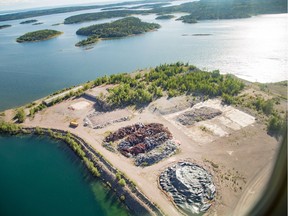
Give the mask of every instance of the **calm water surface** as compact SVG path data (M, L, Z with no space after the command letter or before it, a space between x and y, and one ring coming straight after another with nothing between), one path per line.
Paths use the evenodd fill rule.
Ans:
M178 61L188 62L201 68L210 70L219 69L223 73L231 73L251 81L266 82L273 82L287 79L287 40L288 36L287 25L287 14L257 16L249 19L202 21L196 24L185 24L179 21L171 20L155 20L156 15L138 16L144 20L158 23L163 27L157 31L133 37L115 40L107 40L97 43L93 49L87 50L73 46L74 44L83 38L75 34L76 30L82 27L97 23L110 21L113 19L78 24L68 25L50 26L53 24L62 22L68 16L85 12L86 11L37 17L38 21L45 23L41 25L19 25L20 20L5 22L0 24L11 24L12 27L0 30L0 110L9 108L30 102L62 88L88 81L104 75L122 72L130 72L134 70L158 65L162 63L172 63ZM65 32L60 36L50 40L32 43L18 44L15 39L26 32L47 28ZM210 34L207 36L192 36L195 34ZM89 10L89 12L100 10Z
M16 137L6 137L0 136L0 189L1 193L0 200L0 215L7 216L25 215L34 216L50 216L54 215L85 216L125 216L129 214L125 208L118 200L113 193L105 189L99 181L93 180L82 163L70 149L62 142L58 142L45 138L38 138L34 136Z

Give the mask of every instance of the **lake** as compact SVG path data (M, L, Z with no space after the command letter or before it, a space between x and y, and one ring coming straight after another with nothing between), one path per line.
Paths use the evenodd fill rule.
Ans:
M131 72L137 69L152 67L165 63L173 63L179 61L188 62L201 68L209 70L219 69L221 73L231 73L248 80L262 82L275 82L287 79L287 40L288 36L287 25L287 14L269 15L263 15L247 19L225 20L201 21L196 24L185 24L179 21L171 20L155 20L156 15L139 16L142 20L159 23L162 27L157 31L147 33L142 35L113 40L104 40L97 43L93 49L86 50L73 45L83 38L74 34L79 28L93 24L116 20L112 19L69 25L50 26L53 24L60 23L69 16L86 12L98 11L100 9L37 17L38 22L43 22L42 26L29 24L19 25L20 20L1 22L1 24L11 24L12 27L0 30L0 110L22 105L45 96L60 89L92 80L100 76L123 72ZM28 32L48 28L65 32L60 36L50 40L32 43L25 43L19 44L15 41L17 37ZM195 36L195 34L208 34L205 36Z
M128 211L125 207L112 192L105 188L101 182L92 178L88 171L72 150L64 143L52 140L46 137L24 136L22 137L0 136L0 171L1 175L0 182L0 189L1 193L0 200L0 215L11 216L21 215L38 216L64 215L75 216L89 216L93 215L102 216L128 216Z

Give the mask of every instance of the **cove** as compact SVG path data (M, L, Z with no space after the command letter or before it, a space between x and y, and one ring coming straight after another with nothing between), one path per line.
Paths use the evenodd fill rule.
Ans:
M32 216L45 215L67 215L71 216L76 215L86 216L95 215L99 216L118 215L120 216L129 215L128 211L111 190L106 189L100 181L92 177L84 165L70 148L63 142L50 139L46 137L28 136L0 136L0 171L1 175L0 182L0 188L1 192L0 201L0 215L10 216L19 215L28 215Z

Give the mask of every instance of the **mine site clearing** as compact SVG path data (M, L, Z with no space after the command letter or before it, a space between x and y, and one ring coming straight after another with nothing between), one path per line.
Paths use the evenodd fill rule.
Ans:
M214 214L221 215L226 215L232 211L242 193L249 184L265 166L272 163L277 147L277 141L266 134L264 125L255 121L254 117L231 106L223 105L219 99L200 101L184 96L174 98L168 99L163 97L151 103L148 107L138 110L131 108L119 109L107 112L99 111L94 101L83 97L67 100L46 109L35 115L34 119L27 119L24 125L56 128L70 131L82 137L96 149L118 169L131 179L147 196L150 200L158 205L166 215L180 215L200 212L210 215ZM113 144L114 152L102 143L108 135L122 128L139 124L148 125L152 123L160 124L171 133L164 142L171 140L176 147L171 154L158 158L155 163L135 163L135 158L145 152L145 148L141 150L145 143L145 137L139 142L142 146L138 155L129 154L125 155L117 147L122 141ZM189 182L185 177L196 176L200 173L206 173L207 179L200 180L207 182L206 187L198 188L199 192L194 194L188 189L202 183L196 182ZM176 169L174 173L168 175L173 184L168 182L163 188L160 180L166 175L164 170L179 166L178 162L188 162L188 167ZM79 125L76 129L68 126L71 121L79 121ZM189 173L191 166L199 167L198 174ZM185 194L195 198L193 199L185 198ZM172 188L171 185L178 185L180 188ZM126 153L131 146L126 147ZM259 191L251 191L255 194Z

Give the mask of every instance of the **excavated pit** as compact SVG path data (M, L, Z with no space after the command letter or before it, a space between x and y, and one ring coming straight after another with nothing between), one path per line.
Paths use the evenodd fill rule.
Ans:
M170 156L176 152L177 148L176 143L171 139L173 138L171 132L161 124L154 123L146 124L138 123L133 125L120 128L120 129L109 135L104 139L103 146L112 151L116 151L111 143L118 143L116 149L122 154L127 157L134 158L134 162L136 166L148 166L158 162L163 159Z
M189 215L200 215L204 213L208 210L212 203L215 195L216 190L212 180L212 175L208 173L205 169L198 165L190 162L180 162L168 168L162 172L159 178L159 183L162 188L168 195L172 197L175 204L184 212Z

